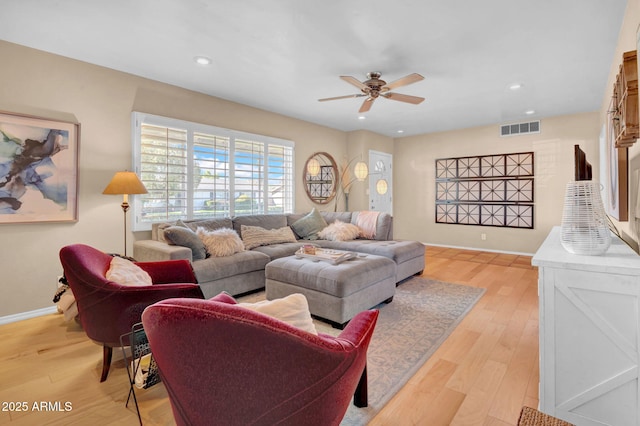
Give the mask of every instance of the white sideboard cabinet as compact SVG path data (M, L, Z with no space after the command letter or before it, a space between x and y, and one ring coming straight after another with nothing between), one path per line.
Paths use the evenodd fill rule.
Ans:
M640 383L639 379L640 347L640 256L615 236L607 253L601 256L588 256L569 254L560 243L561 227L555 227L532 259L532 264L539 268L539 328L540 350L540 410L546 413L578 425L610 425L615 426L640 425Z

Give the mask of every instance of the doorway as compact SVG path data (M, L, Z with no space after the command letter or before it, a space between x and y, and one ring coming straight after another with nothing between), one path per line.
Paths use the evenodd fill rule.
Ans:
M392 154L370 150L369 153L369 209L374 211L385 212L393 215L392 194L392 161L393 157Z

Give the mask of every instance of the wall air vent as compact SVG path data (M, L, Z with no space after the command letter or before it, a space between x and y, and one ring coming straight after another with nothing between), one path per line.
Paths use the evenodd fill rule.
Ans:
M528 122L518 123L503 125L501 125L500 130L500 136L512 136L525 134L536 133L540 133L540 120Z

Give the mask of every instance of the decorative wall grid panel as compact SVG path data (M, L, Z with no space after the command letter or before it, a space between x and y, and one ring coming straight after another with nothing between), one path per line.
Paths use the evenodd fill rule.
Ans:
M435 160L436 180L436 223L443 223L532 229L534 225L534 152L524 152L520 153L439 159Z
M332 166L320 166L320 172L317 176L313 176L307 173L306 181L308 182L309 192L314 199L319 200L328 199L332 194L334 190L334 179L335 181L334 171Z

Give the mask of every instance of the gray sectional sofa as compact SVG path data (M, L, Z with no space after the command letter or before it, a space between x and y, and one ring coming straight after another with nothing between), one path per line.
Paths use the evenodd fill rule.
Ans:
M223 291L237 295L265 288L265 267L271 260L293 255L302 246L309 243L325 248L353 251L386 257L396 262L396 283L422 271L425 264L425 248L423 244L415 241L407 241L393 240L393 217L386 213L379 213L375 227L375 234L372 239L357 239L346 241L334 241L319 239L311 241L303 239L294 233L296 241L264 245L223 257L210 257L194 260L191 248L167 243L163 236L163 231L176 223L153 224L151 240L141 240L134 242L134 258L138 261L154 261L176 259L187 259L192 261L194 271L205 297L210 298ZM252 226L272 230L294 225L312 213L301 214L271 214L184 221L184 225L194 231L199 227L209 230L224 228L234 229L242 238L242 226ZM338 221L356 224L360 212L319 212L328 224Z

